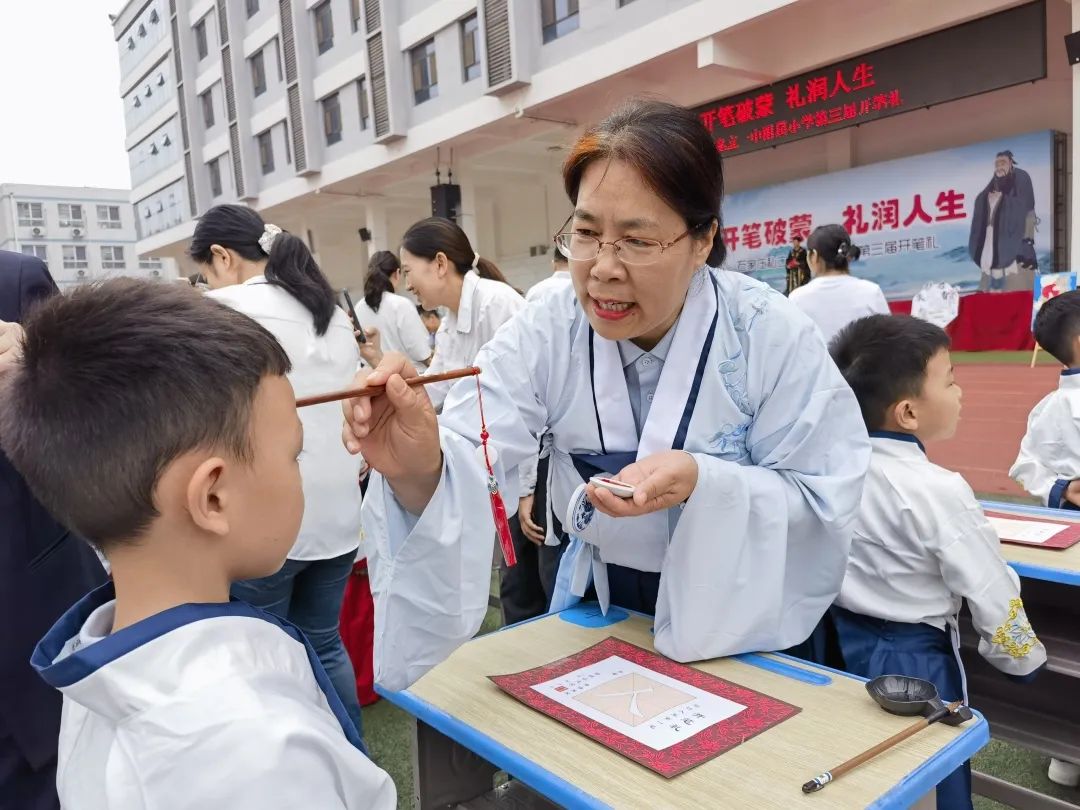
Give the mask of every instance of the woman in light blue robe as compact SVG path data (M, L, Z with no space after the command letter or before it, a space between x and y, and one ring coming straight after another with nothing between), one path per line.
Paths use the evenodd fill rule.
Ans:
M572 540L559 571L553 610L593 594L599 601L655 614L655 647L680 662L790 646L806 640L839 591L870 449L858 407L811 322L778 293L750 277L719 270L725 254L719 215L723 187L720 158L701 123L687 110L658 102L632 102L580 138L564 166L564 181L575 210L554 241L568 258L574 286L528 307L500 329L476 359L497 476L505 503L517 504L518 467L531 457L543 432L550 433L549 500L553 517ZM403 358L389 357L366 379L387 385L386 395L346 401L343 441L378 471L364 505L364 532L376 612L376 679L390 689L406 687L478 630L486 611L494 530L485 469L478 451L480 414L476 379L463 380L450 392L438 422L425 391L403 385L412 370ZM627 500L585 482L601 470L635 486L635 496Z

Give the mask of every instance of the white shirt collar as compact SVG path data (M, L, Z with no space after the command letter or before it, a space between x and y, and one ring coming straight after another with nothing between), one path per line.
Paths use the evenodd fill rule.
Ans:
M463 333L471 333L472 323L473 298L480 279L476 271L470 270L464 275L457 313L453 326L457 331Z

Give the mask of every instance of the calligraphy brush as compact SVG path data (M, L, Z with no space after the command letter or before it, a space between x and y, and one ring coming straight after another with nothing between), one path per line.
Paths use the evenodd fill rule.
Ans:
M915 734L925 728L958 710L964 701L956 701L939 709L928 716L919 720L891 737L843 763L803 784L801 789L805 793L811 793L820 790L827 784Z
M362 396L377 396L385 393L385 385L374 385L338 391L299 399L295 402L298 408ZM478 375L482 372L480 368L474 366L432 375L423 375L404 379L405 383L410 386L419 386Z

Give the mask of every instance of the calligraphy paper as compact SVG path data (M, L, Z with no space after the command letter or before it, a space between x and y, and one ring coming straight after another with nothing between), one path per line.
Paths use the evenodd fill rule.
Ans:
M670 778L713 758L800 711L796 707L611 637L577 654L525 672L490 677L495 684L529 706L662 775Z
M1032 518L1009 514L986 512L986 517L994 528L1002 542L1060 550L1069 548L1080 541L1080 523L1058 522L1041 518Z

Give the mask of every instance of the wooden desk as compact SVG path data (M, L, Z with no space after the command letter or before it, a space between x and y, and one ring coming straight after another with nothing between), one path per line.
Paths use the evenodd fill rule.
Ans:
M1080 590L1080 543L1062 551L1002 542L1002 555L1021 577L1021 594L1031 625L1047 650L1047 665L1032 684L1020 685L1011 682L978 655L978 638L965 611L961 618L961 652L967 674L970 703L986 714L993 736L1059 758L1080 762L1080 703L1075 699L1080 686ZM975 792L1014 806L1042 810L1071 807L1066 803L976 772L972 777ZM1042 517L1056 521L1080 522L1080 513L995 502L982 502L986 511L1028 517Z
M988 726L980 714L960 728L936 725L813 795L801 793L803 782L884 739L912 722L886 713L867 696L861 679L777 655L748 655L697 664L701 669L801 707L801 713L706 763L669 781L521 704L498 689L486 676L528 669L579 651L611 635L652 650L651 620L633 614L602 626L582 626L604 620L592 604L526 622L468 642L406 691L383 696L416 717L417 794L421 809L467 802L490 791L493 771L500 768L555 804L572 808L857 808L906 808L916 803L942 779L989 741Z

